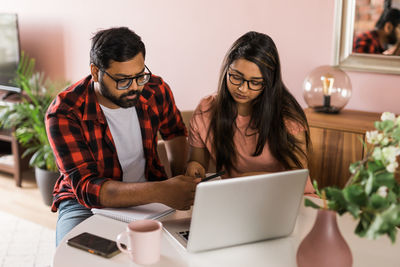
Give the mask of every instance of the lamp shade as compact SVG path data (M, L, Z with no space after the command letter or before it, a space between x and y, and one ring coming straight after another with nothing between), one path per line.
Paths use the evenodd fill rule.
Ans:
M338 113L348 102L351 96L352 88L350 79L346 73L337 67L329 66L321 66L314 69L308 74L303 83L303 97L308 106L318 112L331 113Z

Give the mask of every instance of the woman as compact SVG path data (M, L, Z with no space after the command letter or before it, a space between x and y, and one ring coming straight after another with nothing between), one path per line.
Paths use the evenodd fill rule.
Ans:
M275 172L293 169L307 168L307 152L310 145L309 130L306 118L302 109L283 83L281 76L280 62L276 47L272 39L265 34L254 32L248 32L238 39L228 52L224 60L219 81L219 88L217 94L202 99L195 111L190 122L189 141L191 148L190 158L187 168L187 175L195 177L204 177L210 160L215 164L217 171L222 170L226 171L224 178L242 176L261 173ZM305 193L315 192L308 178Z

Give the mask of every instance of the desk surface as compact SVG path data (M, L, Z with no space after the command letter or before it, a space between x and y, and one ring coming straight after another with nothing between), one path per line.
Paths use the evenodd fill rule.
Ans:
M189 266L251 266L296 267L296 252L299 244L312 227L315 220L316 210L304 207L302 203L294 231L289 237L266 241L197 253L188 253L177 244L165 231L162 236L161 255L161 260L152 266L174 267ZM94 215L75 227L62 241L58 247L54 256L53 267L88 266L104 267L121 266L140 266L132 263L126 254L121 253L110 259L106 259L69 246L64 242L69 238L85 231L114 240L119 232L123 232L127 224L99 215ZM339 228L351 248L353 256L353 267L374 267L378 266L393 267L398 267L400 263L400 233L397 234L397 242L394 246L386 236L376 240L369 240L360 238L353 233L356 223L348 214L338 218ZM163 219L189 217L191 212L176 212Z

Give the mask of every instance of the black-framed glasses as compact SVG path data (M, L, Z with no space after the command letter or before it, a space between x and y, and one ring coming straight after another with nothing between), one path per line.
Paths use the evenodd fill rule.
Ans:
M145 85L150 79L152 74L148 67L145 64L145 70L146 68L148 72L143 73L135 76L133 77L118 79L115 78L106 71L104 70L100 70L109 76L110 78L116 82L116 86L118 90L125 90L129 88L132 84L133 80L136 80L137 85L140 86Z
M228 74L229 81L234 85L236 85L240 87L245 82L247 82L247 86L249 90L258 91L262 90L264 87L264 80L247 80L245 79L241 76L237 74L230 73L226 73Z

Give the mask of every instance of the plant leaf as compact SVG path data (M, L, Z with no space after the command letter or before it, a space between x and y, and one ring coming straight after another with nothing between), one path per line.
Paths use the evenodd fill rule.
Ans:
M56 171L57 167L54 156L47 137L45 122L45 114L57 91L65 87L67 83L63 82L55 83L48 80L43 73L35 72L35 59L31 58L22 51L21 55L20 64L18 65L16 83L22 90L24 94L21 94L22 100L20 103L1 107L0 114L0 125L5 128L15 128L15 135L19 143L26 149L22 156L30 156L30 165L45 169L47 168Z
M305 198L304 206L305 205L307 207L311 207L317 209L321 209L321 207L313 202L309 199Z
M381 172L377 174L376 175L376 179L375 179L377 188L378 187L383 186L383 185L386 186L391 189L395 184L396 182L394 178L394 175L395 174L384 171L386 172Z
M377 214L375 218L366 232L366 237L370 239L375 239L379 236L386 233L394 244L396 235L395 234L397 231L396 227L400 222L400 205L392 204L388 209L381 213Z
M367 195L370 195L373 189L374 181L375 181L374 177L375 179L373 172L369 171L368 172L368 178L365 185L365 190Z
M387 198L383 198L383 197L377 194L373 194L370 198L370 202L369 204L371 208L372 209L379 210L377 211L382 210L388 208L389 204L389 202Z
M343 191L339 189L334 187L326 187L325 189L326 195L328 202L328 207L330 210L334 210L338 212L340 215L347 211L347 204L342 192Z
M359 185L351 185L343 189L343 195L346 201L351 204L358 206L365 206L367 203L367 196L364 191L363 187Z

